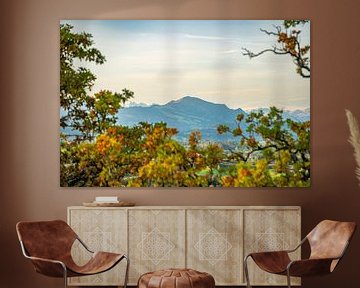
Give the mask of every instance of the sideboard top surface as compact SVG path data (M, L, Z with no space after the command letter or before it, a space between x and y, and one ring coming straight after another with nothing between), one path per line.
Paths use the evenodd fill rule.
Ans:
M244 209L249 210L253 209L255 210L260 209L258 210L265 209L270 209L293 210L300 210L302 206L143 206L121 207L95 207L75 206L69 206L68 209L125 209L138 210L136 209L142 210L147 209L151 210L154 209L161 210L159 209L170 210L183 210L192 209L196 210L211 209L216 210L214 209L227 210L233 210Z

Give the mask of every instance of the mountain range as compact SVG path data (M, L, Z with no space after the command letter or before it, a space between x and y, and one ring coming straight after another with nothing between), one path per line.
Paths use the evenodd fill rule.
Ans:
M194 130L199 130L202 134L203 140L218 141L222 142L234 140L230 134L220 135L217 132L217 125L224 124L232 128L236 127L235 119L238 114L242 113L246 116L253 111L259 111L260 109L245 111L240 108L236 109L232 109L224 104L220 104L209 102L193 96L186 96L178 100L174 100L162 105L154 104L149 106L132 104L131 106L125 107L118 112L118 124L123 125L131 126L135 125L139 122L147 122L152 123L159 122L163 122L167 123L168 127L174 127L178 129L179 133L175 138L181 141L186 141L190 132ZM284 111L283 118L289 118L298 121L306 121L310 119L310 109L303 110ZM240 128L245 132L247 127L246 123L242 123ZM263 108L264 113L268 112L270 108Z

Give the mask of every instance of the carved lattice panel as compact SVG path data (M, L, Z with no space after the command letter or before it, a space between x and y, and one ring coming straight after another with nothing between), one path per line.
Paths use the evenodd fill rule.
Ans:
M298 209L290 210L292 209L260 209L256 210L244 210L244 255L253 252L285 250L294 248L301 242L300 219L300 210ZM286 277L267 273L258 268L256 264L250 258L248 261L250 281L252 285L286 285ZM301 255L300 249L296 252L291 254L291 258L296 259L300 259ZM292 278L292 284L300 284L299 278Z
M129 210L129 254L131 261L131 266L129 280L131 284L136 284L140 275L146 272L169 268L185 268L185 210L163 210L165 209L153 210L145 209L143 210Z
M187 210L187 266L196 270L208 272L214 276L217 285L239 285L242 281L242 261L243 257L242 250L242 210L219 210L221 209L211 210L208 209L204 210Z
M80 210L70 211L68 216L69 224L89 248L94 251L102 251L120 253L127 253L127 217L125 209L82 209ZM122 285L124 280L125 268L125 261L121 261L118 265L111 270L107 272L91 276L69 278L69 285L94 285L98 286L109 285ZM89 258L89 254L77 240L72 249L72 254L76 263L83 264L87 262Z

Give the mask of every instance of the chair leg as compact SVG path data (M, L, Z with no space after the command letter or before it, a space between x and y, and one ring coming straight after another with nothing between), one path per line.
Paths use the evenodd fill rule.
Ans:
M128 257L126 256L123 257L126 259L126 270L125 275L124 284L123 288L127 288L128 277L129 271L129 267L130 261Z
M291 280L290 276L289 269L287 269L287 280L288 288L291 288Z
M67 282L67 271L66 266L62 264L62 266L64 270L63 277L64 275L63 279L64 277L64 288L67 288L68 287Z
M249 277L248 269L247 260L250 255L247 255L244 259L244 270L245 276L247 287L247 288L251 288Z

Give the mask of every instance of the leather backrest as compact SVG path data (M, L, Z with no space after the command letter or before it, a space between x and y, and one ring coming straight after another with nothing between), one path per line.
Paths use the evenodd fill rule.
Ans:
M335 258L340 257L346 248L356 228L356 223L352 222L341 222L328 220L324 220L317 225L307 236L310 245L311 251L310 258Z
M21 222L17 223L16 227L19 239L24 245L27 252L30 256L59 260L68 258L71 254L71 248L76 238L76 234L67 223L61 220L55 220L53 221L27 222Z

